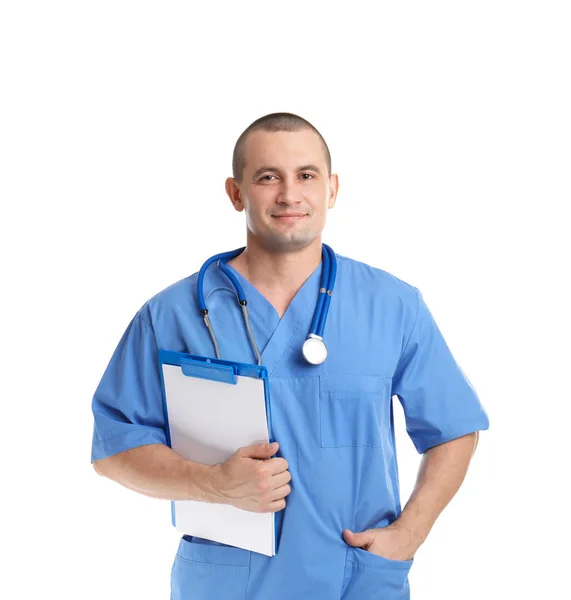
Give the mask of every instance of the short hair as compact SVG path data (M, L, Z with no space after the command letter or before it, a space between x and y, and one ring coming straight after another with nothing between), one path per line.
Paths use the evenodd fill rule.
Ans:
M241 183L243 176L245 165L245 143L250 134L256 131L265 131L274 132L283 131L294 132L306 129L312 130L318 135L322 142L329 176L331 173L331 156L327 145L323 137L317 129L305 119L295 114L283 112L271 113L259 118L253 122L242 132L237 141L234 148L232 160L232 164L233 178Z

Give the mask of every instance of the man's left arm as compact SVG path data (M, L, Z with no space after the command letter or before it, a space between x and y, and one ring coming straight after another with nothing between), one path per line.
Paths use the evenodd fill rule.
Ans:
M469 434L429 448L422 456L416 483L409 499L397 520L387 527L367 530L363 532L355 533L345 530L343 536L348 545L360 547L368 551L393 560L410 560L425 540L438 517L457 492L466 476L469 464L477 445L479 431Z

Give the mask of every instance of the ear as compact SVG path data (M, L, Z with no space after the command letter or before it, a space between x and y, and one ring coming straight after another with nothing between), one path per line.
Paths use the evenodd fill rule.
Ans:
M334 207L336 202L339 185L338 174L331 174L329 181L329 191L328 206L328 210Z
M225 182L225 187L227 195L229 196L230 200L236 211L240 212L244 210L244 206L242 200L239 186L235 179L231 177L228 177Z

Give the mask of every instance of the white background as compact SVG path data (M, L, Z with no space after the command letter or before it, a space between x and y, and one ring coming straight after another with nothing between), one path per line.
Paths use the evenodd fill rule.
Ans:
M297 113L315 124L328 142L341 185L337 205L330 213L324 238L337 252L383 269L420 288L459 363L477 389L490 419L464 484L418 552L410 577L413 600L562 597L568 587L568 460L570 340L569 222L571 146L570 21L567 2L282 2L32 2L4 1L0 10L0 170L2 277L2 497L0 537L3 552L0 594L3 598L168 599L170 571L179 536L171 527L169 502L147 498L98 476L90 465L92 425L91 397L128 322L149 296L197 270L209 255L241 245L245 235L244 216L233 211L224 191L224 178L231 174L231 153L238 135L256 118L276 110ZM419 458L405 432L400 412L397 423L403 502L412 488Z

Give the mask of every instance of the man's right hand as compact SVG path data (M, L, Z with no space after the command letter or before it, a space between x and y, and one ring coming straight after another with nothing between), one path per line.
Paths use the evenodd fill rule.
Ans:
M226 462L214 465L216 493L221 497L221 502L252 512L276 512L284 509L286 504L285 497L290 493L291 488L288 484L291 479L291 475L288 470L288 462L282 458L270 458L279 450L279 444L275 442L271 444L261 444L239 448Z

